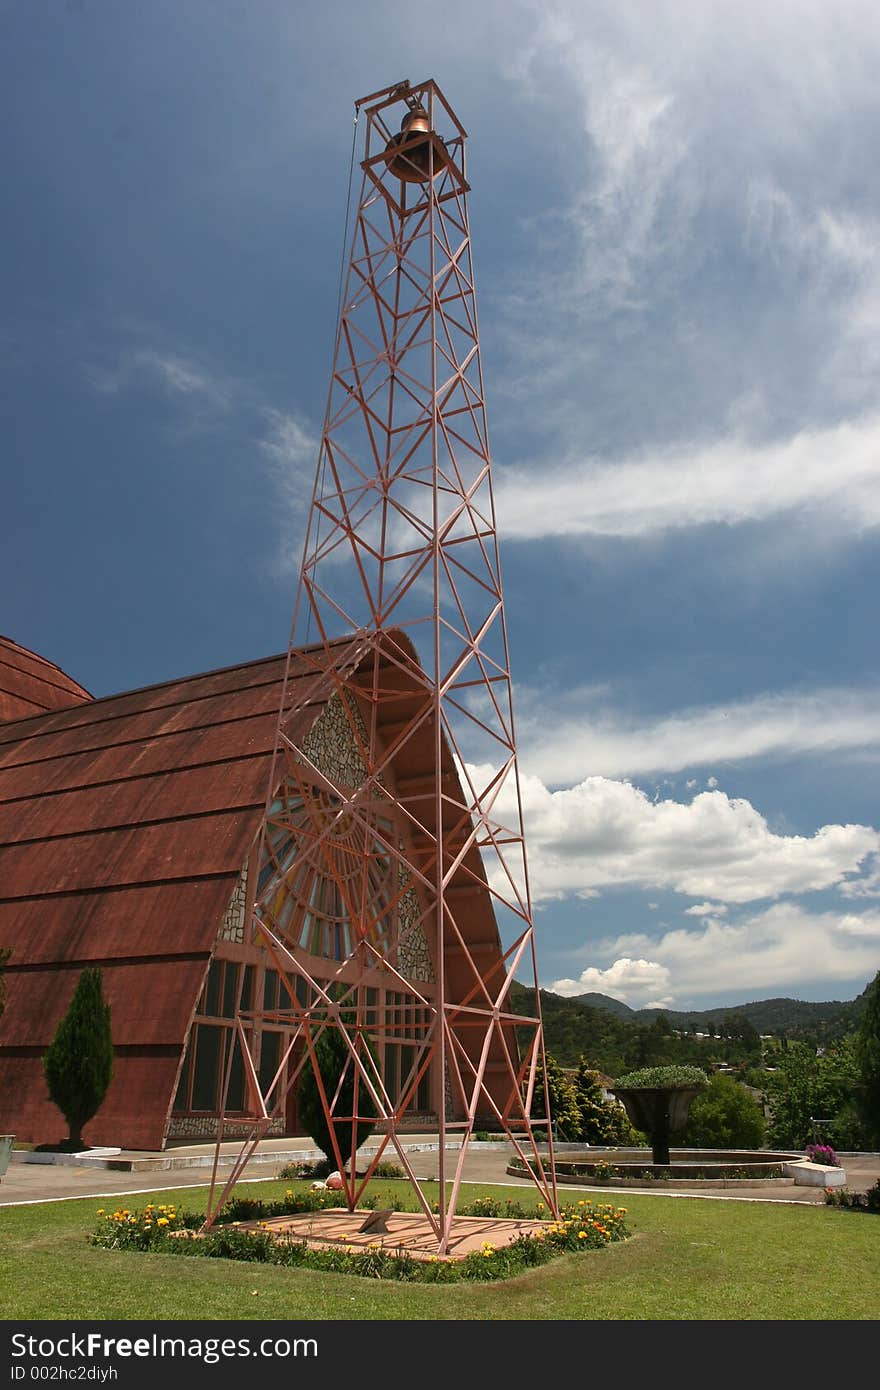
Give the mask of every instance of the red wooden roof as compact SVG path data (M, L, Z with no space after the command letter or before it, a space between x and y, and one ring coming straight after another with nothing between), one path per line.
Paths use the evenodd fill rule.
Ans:
M0 634L0 723L88 701L92 698L86 690L57 666Z
M279 656L0 724L0 945L11 947L8 1004L0 1025L0 1043L16 1046L48 1045L66 1005L71 966L92 963L106 966L105 989L114 1015L114 1040L119 1046L181 1041L186 1033L194 999L239 872L260 826L287 657ZM148 960L163 961L165 998L134 1008L132 968ZM304 669L293 663L286 704L297 698ZM310 723L325 702L318 697L302 718Z

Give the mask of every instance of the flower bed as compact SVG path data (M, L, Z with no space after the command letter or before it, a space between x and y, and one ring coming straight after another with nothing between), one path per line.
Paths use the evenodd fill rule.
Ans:
M222 1221L203 1235L198 1233L202 1216L180 1211L174 1204L150 1204L138 1211L120 1207L111 1212L99 1208L99 1224L89 1237L91 1244L110 1250L147 1250L170 1255L228 1259L344 1272L373 1278L428 1282L502 1279L546 1262L563 1253L599 1249L628 1237L625 1208L582 1200L562 1208L558 1219L550 1219L542 1202L527 1212L516 1202L499 1203L485 1197L460 1210L462 1216L529 1218L542 1222L540 1229L497 1247L487 1239L479 1249L459 1258L435 1255L418 1260L404 1248L383 1247L377 1240L365 1249L319 1248L302 1239L276 1235L259 1224L274 1217L332 1208L339 1195L325 1192L296 1192L289 1190L281 1201L263 1202L256 1199L235 1199L224 1209ZM375 1199L364 1204L364 1214L377 1204ZM243 1220L252 1229L242 1229Z
M840 1161L833 1147L826 1144L815 1143L807 1145L804 1151L805 1158L811 1162L826 1166L840 1167Z
M880 1215L880 1179L867 1192L853 1192L845 1187L826 1188L824 1194L826 1204L844 1209L863 1211Z

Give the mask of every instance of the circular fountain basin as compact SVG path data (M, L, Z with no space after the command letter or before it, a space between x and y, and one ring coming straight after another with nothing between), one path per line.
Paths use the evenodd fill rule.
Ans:
M563 1183L600 1183L604 1186L654 1186L659 1182L672 1182L694 1188L761 1183L791 1185L791 1179L783 1176L782 1164L803 1155L791 1153L745 1150L671 1149L669 1165L653 1165L651 1149L616 1149L589 1147L576 1151L566 1145L564 1152L554 1153L557 1181ZM515 1158L507 1167L508 1174L522 1176L526 1170L521 1160ZM542 1162L549 1157L542 1152Z

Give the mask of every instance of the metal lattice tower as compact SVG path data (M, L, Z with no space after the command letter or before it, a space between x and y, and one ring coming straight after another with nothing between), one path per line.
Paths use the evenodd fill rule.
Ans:
M279 727L263 830L253 927L286 985L286 1007L270 1015L294 1030L271 1084L260 1077L253 1044L266 1011L240 1011L237 1022L254 1125L224 1192L209 1211L210 1223L326 1032L335 1030L344 1064L336 1089L319 1085L320 1099L351 1210L384 1150L395 1150L445 1251L470 1140L478 1118L502 1127L531 1167L550 1210L557 1210L553 1161L539 1156L536 1128L551 1141L549 1114L531 1115L536 1076L544 1055L467 208L464 130L434 81L390 87L355 104L366 117L361 185L288 660L288 703ZM430 1077L439 1125L440 1212L433 1213L415 1178L399 1135ZM370 1114L380 1121L379 1150L362 1175L356 1175L357 1122ZM511 1004L510 987L517 970L535 989L537 1017L520 1016ZM318 739L310 711L323 708L349 754L341 760ZM393 1004L378 1012L369 981L383 980ZM431 964L413 965L413 941L425 948ZM461 1149L447 1158L445 1140L461 1135ZM510 942L502 946L492 909ZM384 1059L397 1056L393 1078Z

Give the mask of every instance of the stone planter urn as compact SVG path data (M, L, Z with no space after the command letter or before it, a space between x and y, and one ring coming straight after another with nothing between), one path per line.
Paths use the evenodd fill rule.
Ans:
M12 1134L0 1134L0 1179L6 1173L12 1150L15 1136Z
M611 1087L613 1094L621 1101L632 1124L638 1129L648 1134L652 1145L652 1156L654 1165L668 1165L670 1161L669 1150L670 1136L686 1127L690 1107L693 1101L706 1087L705 1076L702 1081L698 1079L692 1083L646 1086L624 1085Z

